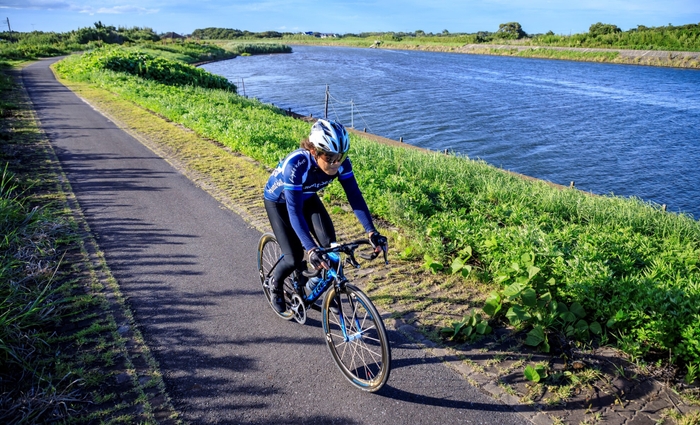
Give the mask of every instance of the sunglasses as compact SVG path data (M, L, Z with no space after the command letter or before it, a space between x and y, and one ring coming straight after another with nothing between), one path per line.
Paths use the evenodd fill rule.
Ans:
M347 157L348 156L348 152L342 153L337 153L335 154L327 152L321 152L317 151L317 155L318 157L322 157L324 161L330 164L338 163L342 163Z

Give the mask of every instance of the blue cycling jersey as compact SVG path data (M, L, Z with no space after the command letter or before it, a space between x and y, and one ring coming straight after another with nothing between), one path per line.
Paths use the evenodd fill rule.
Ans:
M339 168L337 174L332 176L328 175L322 171L309 151L305 149L299 149L294 151L281 161L271 175L265 187L264 198L273 202L286 203L292 226L306 250L316 247L303 214L303 201L327 186L337 177L343 187L349 202L360 222L368 233L374 230L372 219L365 201L360 191L353 173L350 159L346 158Z

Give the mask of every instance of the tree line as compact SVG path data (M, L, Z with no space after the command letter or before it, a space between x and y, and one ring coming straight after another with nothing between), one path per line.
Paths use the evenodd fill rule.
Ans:
M472 33L451 32L446 29L438 33L427 32L420 30L409 32L369 32L336 34L336 38L362 38L395 41L407 41L414 40L470 44L489 43L514 40L535 45L573 47L589 47L696 51L700 50L700 24L691 24L676 26L649 27L641 25L626 31L621 30L617 25L599 22L592 24L587 32L567 35L561 34L557 35L552 31L542 34L528 34L518 22L501 23L496 31L480 31ZM308 37L313 36L319 37L324 34L317 32L296 33L271 31L253 32L234 29L210 27L193 31L192 37L202 39L246 39L256 38L260 39L271 38L275 39Z

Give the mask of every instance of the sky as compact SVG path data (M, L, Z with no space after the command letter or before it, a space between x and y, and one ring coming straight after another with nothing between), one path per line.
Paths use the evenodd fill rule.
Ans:
M551 31L557 34L570 34L587 32L591 24L599 22L616 25L624 31L639 25L654 26L700 24L700 0L374 0L326 0L322 1L308 0L104 0L0 0L0 31L10 30L24 32L35 31L64 32L92 26L97 22L118 27L148 27L159 33L174 32L184 35L192 33L196 29L211 27L227 28L253 31L303 32L308 31L341 34L367 32L410 32L421 30L427 33L496 31L501 23L518 22L527 34L536 34Z

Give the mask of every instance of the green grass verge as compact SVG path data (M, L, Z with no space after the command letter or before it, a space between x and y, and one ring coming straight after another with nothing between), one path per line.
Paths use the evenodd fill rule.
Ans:
M71 208L70 188L61 177L60 167L44 134L38 129L26 94L10 74L0 74L0 99L5 107L0 121L0 274L0 422L9 424L64 423L156 423L158 418L175 418L166 400L153 406L149 400L163 393L163 384L143 342L133 327L133 322L117 290L106 277L109 273L89 237L89 233L74 203ZM147 387L139 382L147 377L157 380L155 387Z

